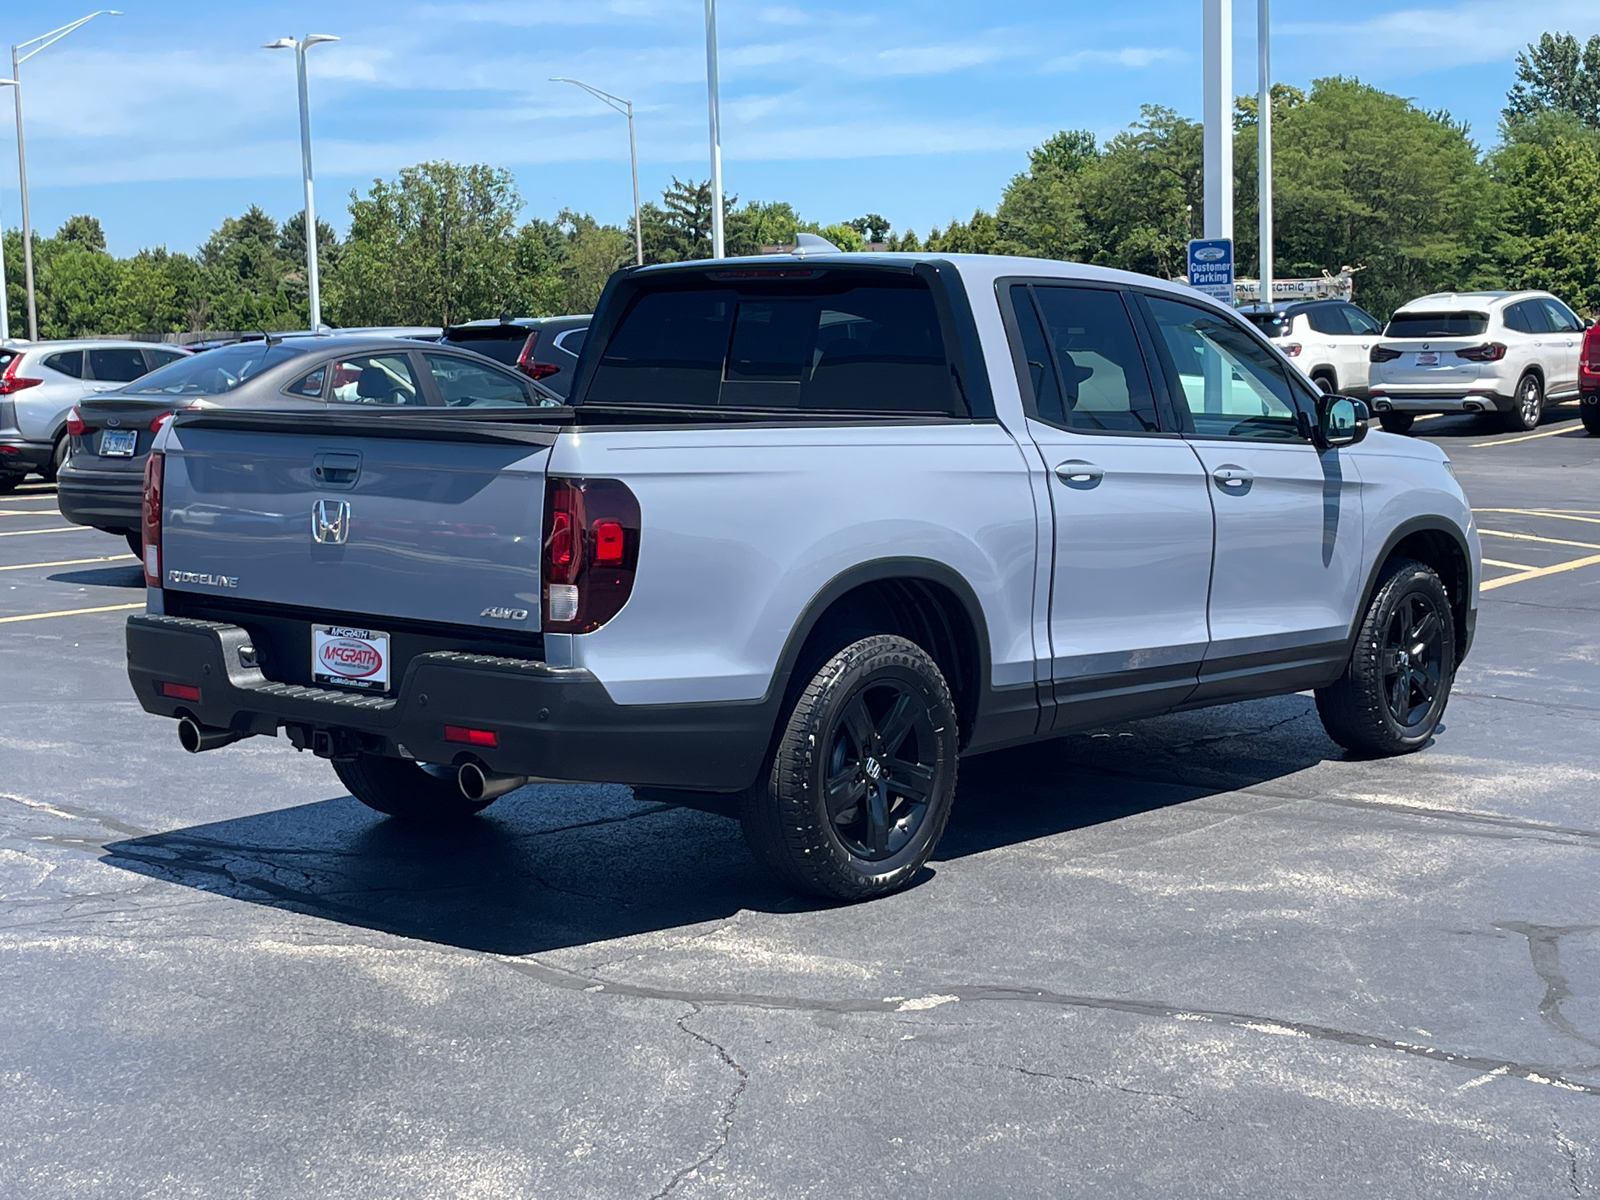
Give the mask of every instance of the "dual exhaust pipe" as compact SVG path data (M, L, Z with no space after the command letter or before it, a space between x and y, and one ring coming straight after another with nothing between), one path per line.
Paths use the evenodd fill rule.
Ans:
M468 760L457 769L456 781L461 794L470 801L490 801L525 785L531 780L529 776L494 773L476 761ZM204 726L188 715L179 720L178 733L181 746L189 753L198 753L226 746L255 735L222 727Z

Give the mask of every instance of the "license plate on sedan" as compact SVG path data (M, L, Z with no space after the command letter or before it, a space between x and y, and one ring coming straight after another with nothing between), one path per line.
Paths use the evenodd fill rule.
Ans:
M98 451L100 457L133 457L137 447L137 430L108 430L101 433Z
M1438 365L1440 355L1436 352L1419 352L1416 356L1417 365L1422 366Z
M384 691L388 687L390 675L389 633L369 629L331 625L312 625L312 673L314 682L373 691Z

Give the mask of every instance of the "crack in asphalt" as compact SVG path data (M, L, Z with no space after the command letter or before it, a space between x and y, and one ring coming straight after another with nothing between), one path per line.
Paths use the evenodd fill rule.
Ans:
M687 1022L702 1011L702 1005L691 1004L691 1010L676 1020L676 1025L686 1034L714 1050L724 1064L735 1072L738 1080L724 1107L720 1120L720 1133L715 1145L698 1159L675 1173L664 1188L653 1195L649 1200L662 1200L682 1182L710 1163L726 1146L730 1139L737 1105L748 1085L750 1076L748 1070L738 1063L721 1044L689 1027Z
M1595 713L1600 712L1600 707L1567 703L1560 703L1517 697L1510 697L1497 694L1476 692L1459 689L1452 689L1451 695L1474 699L1498 701L1552 709L1565 712L1576 712Z
M1218 1009L1195 1008L1163 1002L1075 994L1003 984L979 985L938 985L933 992L964 1002L1022 1003L1115 1012L1178 1022L1195 1022L1390 1052L1483 1074L1493 1072L1589 1096L1600 1097L1600 1084L1570 1079L1551 1066L1452 1052L1430 1046L1313 1023ZM500 957L514 971L563 990L683 1003L701 1007L719 1006L836 1014L899 1012L902 999L847 998L834 1000L753 993L694 991L602 980L536 961Z
M1533 968L1547 989L1538 1006L1540 1017L1553 1030L1595 1048L1600 1048L1600 1039L1583 1033L1562 1011L1561 1003L1572 995L1570 985L1561 967L1559 942L1561 938L1572 934L1594 932L1600 925L1546 926L1525 922L1494 922L1495 928L1522 935L1527 939Z
M6 800L31 810L68 818L91 821L123 836L136 838L152 836L150 832L122 822L99 812L62 803L51 803L8 793L0 793L0 800Z
M1575 1144L1562 1132L1558 1120L1552 1117L1552 1125L1557 1144L1563 1155L1567 1166L1566 1183L1573 1197L1582 1197L1583 1191L1579 1177L1579 1166Z

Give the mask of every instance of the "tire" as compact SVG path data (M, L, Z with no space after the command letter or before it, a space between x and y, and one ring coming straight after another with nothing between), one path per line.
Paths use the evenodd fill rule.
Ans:
M1582 398L1580 405L1580 415L1584 428L1590 436L1600 436L1600 395L1587 395Z
M454 771L444 767L429 767L407 760L372 754L363 754L353 760L332 762L335 772L354 797L369 807L399 820L420 824L446 824L470 817L488 806L494 800L474 801L465 798L457 785Z
M143 561L143 545L141 532L127 531L124 536L129 549L133 556Z
M1455 667L1455 628L1448 595L1438 575L1423 563L1401 558L1390 564L1366 609L1346 671L1334 684L1315 692L1318 713L1329 736L1346 749L1364 754L1391 756L1417 750L1432 737L1446 707Z
M1507 429L1512 432L1531 431L1538 427L1544 409L1544 395L1542 382L1531 372L1522 377L1517 386L1513 407L1502 415Z
M55 483L60 468L64 463L70 452L70 443L68 438L64 433L56 441L50 463L39 472L46 482Z
M856 901L893 892L907 885L927 861L943 833L953 802L957 771L958 717L942 672L925 650L900 636L876 635L857 641L831 657L805 686L786 720L766 781L741 795L740 817L745 836L756 856L788 887L835 900Z
M1332 394L1338 393L1337 381L1334 377L1326 372L1319 372L1312 376L1312 384L1322 392Z
M26 476L19 474L0 475L0 495L12 493L24 480Z
M1408 413L1387 412L1379 414L1379 421L1382 428L1385 432L1402 435L1408 433L1414 424L1415 418L1414 414Z

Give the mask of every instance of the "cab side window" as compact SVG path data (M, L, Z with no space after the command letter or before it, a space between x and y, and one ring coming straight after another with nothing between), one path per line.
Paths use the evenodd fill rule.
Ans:
M1012 303L1019 325L1038 419L1060 427L1088 432L1153 432L1159 428L1153 391L1134 328L1121 295L1115 290L1088 287L1018 284L1011 288Z
M1285 441L1302 440L1300 418L1286 374L1269 350L1224 316L1193 304L1147 294L1145 299L1175 376L1174 393L1188 409L1198 437Z
M328 366L332 376L329 400L337 402L359 404L396 405L424 405L426 401L418 386L406 355L401 353L386 353L337 359Z

